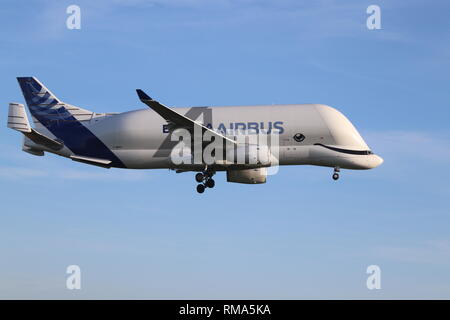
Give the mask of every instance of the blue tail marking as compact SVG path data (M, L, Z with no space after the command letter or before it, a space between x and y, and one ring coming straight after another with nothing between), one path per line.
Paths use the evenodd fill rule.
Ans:
M97 137L68 111L63 103L33 77L18 77L17 79L29 109L32 115L53 134L65 144L74 154L79 155L111 160L114 167L126 168L123 162Z

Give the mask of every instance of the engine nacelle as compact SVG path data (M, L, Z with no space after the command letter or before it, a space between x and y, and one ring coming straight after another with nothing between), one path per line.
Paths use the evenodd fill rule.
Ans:
M231 170L227 170L227 182L231 182L247 184L261 184L266 182L267 174L267 168L257 168L253 169L236 170L238 169Z

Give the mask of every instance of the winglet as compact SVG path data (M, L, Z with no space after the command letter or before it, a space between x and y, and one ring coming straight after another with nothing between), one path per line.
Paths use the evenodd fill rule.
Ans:
M145 100L153 100L152 98L148 96L145 92L140 89L136 89L136 91L140 100L142 101Z

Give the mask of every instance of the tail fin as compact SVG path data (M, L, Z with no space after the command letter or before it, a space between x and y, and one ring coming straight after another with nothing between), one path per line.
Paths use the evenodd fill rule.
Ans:
M54 126L56 121L60 125L65 121L74 122L90 120L94 114L93 112L70 105L65 103L60 100L35 77L18 77L17 79L21 88L24 97L34 121L37 126L40 124L45 127Z
M46 105L51 106L60 103L60 100L52 93L41 83L36 78L32 77L18 77L17 79L22 90L25 100L29 107L34 106L41 106Z
M90 121L92 118L109 116L112 114L96 113L70 105L61 101L40 82L35 77L18 77L17 79L31 114L36 125L36 130L32 127L30 133L23 133L34 142L57 151L64 147L71 152L72 159L78 161L102 166L111 167L111 166L125 168L124 164L110 149L110 148L91 131L88 125L83 124L83 121ZM23 150L36 155L42 155L42 153L33 149L24 148ZM17 115L13 109L11 116ZM25 130L32 126L24 126ZM22 116L20 112L17 116Z

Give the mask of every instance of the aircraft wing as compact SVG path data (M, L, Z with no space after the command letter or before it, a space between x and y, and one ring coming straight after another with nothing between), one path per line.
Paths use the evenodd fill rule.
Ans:
M141 101L144 103L156 112L162 117L170 124L174 124L178 127L184 128L194 133L194 128L196 127L200 128L202 133L206 131L210 132L212 136L228 141L236 145L235 141L221 134L216 132L197 122L189 118L184 116L153 99L140 89L136 89L137 93Z
M111 160L95 158L83 156L71 155L70 158L74 161L80 162L88 164L102 167L110 169L112 161Z

